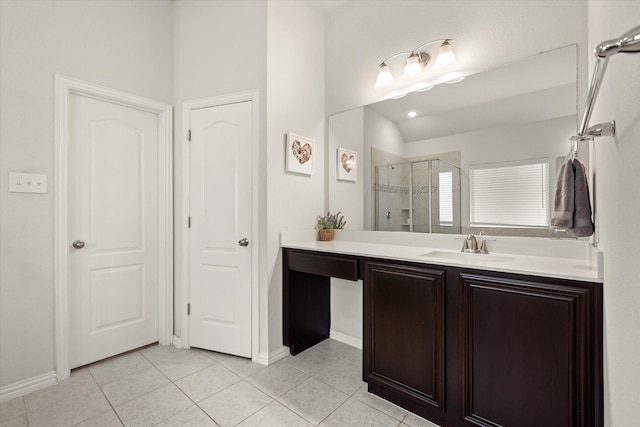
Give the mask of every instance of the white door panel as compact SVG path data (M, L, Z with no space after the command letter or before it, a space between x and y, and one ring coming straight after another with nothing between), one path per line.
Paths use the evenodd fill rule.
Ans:
M238 245L242 238L251 239L251 180L252 102L232 104L198 109L191 111L191 143L190 214L191 218L190 243L190 345L216 351L247 357L251 357L251 247Z
M70 95L69 180L69 213L70 309L71 320L70 341L71 367L76 367L158 341L158 115L81 95ZM84 241L84 247L79 249L72 247L73 240Z

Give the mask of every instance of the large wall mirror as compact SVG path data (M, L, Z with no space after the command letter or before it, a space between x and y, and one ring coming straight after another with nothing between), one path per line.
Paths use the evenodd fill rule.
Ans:
M564 161L569 150L569 138L576 131L577 85L577 47L571 45L490 70L472 75L457 83L439 85L427 91L411 93L400 99L390 99L330 116L328 133L329 167L328 180L329 208L347 213L353 229L464 234L481 230L496 235L551 236L555 233L548 226L553 204L557 171ZM356 182L338 180L336 151L341 148L356 152L359 171Z

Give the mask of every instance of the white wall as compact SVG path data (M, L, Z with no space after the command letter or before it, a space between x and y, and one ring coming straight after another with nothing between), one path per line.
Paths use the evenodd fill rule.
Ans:
M282 345L282 260L278 234L283 230L307 230L315 227L315 218L324 211L325 160L324 63L324 16L304 2L296 1L271 1L268 5L267 58L267 136L266 159L268 167L266 195L268 199L267 215L268 229L266 257L262 258L260 277L267 279L268 289L261 288L261 325L268 323L268 352L277 351ZM312 177L285 172L285 136L289 131L315 140L314 171ZM267 338L265 334L262 338L261 351Z
M182 120L182 106L185 101L257 89L260 97L259 130L260 158L260 170L259 207L261 222L260 230L254 231L260 233L261 252L264 253L266 237L266 174L267 167L265 149L266 134L267 50L267 0L223 1L177 0L174 5L174 59L173 102L175 107L174 172L175 236L175 300L174 332L177 337L182 337L182 299L184 287L183 278L182 255L188 212L183 212L183 152L185 141ZM265 288L265 283L261 283L261 289Z
M325 24L326 113L330 115L377 101L381 95L373 89L380 61L395 53L412 49L427 41L446 37L455 39L456 67L468 72L489 69L546 51L576 43L578 47L578 84L586 87L587 61L586 36L587 8L586 2L565 0L547 1L514 0L510 1L435 1L355 1L347 3L327 16ZM340 308L345 313L332 316L332 328L343 331L362 331L361 320L347 315L361 305L362 293L342 292L339 287L333 287L332 299L342 301ZM329 194L329 207L338 211L343 201ZM585 90L578 90L578 105L584 105ZM338 323L337 319L345 319L345 323Z
M172 102L172 1L142 2L88 1L0 1L0 8L0 203L0 387L54 370L53 236L54 168L53 130L54 74L58 73L168 103ZM45 195L8 193L8 175L9 171L43 173L49 177L49 192Z
M638 243L640 239L640 224L637 219L640 208L640 176L637 172L640 158L640 55L619 54L610 58L609 63L592 118L591 125L615 119L617 130L616 138L603 137L595 140L596 206L599 213L600 244L605 256L604 308L605 322L605 425L614 427L637 425L640 418L640 406L637 401L640 394L640 366L637 361L640 350L640 330L638 326L640 309L640 288L638 278ZM618 37L623 33L640 24L640 1L589 1L589 42L590 50L603 41ZM595 57L589 56L590 70L595 63Z

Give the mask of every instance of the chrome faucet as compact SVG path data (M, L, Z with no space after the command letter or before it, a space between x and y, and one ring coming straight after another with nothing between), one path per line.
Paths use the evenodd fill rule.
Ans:
M463 246L460 252L464 252L479 253L478 244L476 236L473 234L469 234L463 241Z
M474 253L489 254L489 253L486 241L496 241L483 238L481 242L480 247L478 247L478 242L477 238L474 234L470 234L465 238L463 240L463 246L460 252ZM484 231L480 231L477 237L484 237L485 235Z

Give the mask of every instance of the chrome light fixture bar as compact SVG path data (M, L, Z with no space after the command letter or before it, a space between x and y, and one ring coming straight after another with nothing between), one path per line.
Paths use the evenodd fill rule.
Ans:
M437 66L445 66L455 61L455 56L451 43L452 39L438 39L426 43L411 51L397 53L387 58L378 65L378 74L376 82L374 86L375 90L384 90L390 88L394 81L393 75L387 63L391 60L401 56L407 56L402 78L409 79L416 77L429 63L432 57L426 52L421 51L428 46L436 43L440 43L437 56L435 62Z

